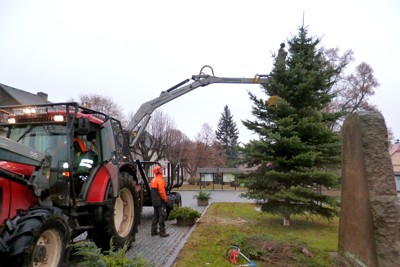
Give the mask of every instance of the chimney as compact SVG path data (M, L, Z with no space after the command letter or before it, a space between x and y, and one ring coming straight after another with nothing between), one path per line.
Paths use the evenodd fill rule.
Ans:
M48 102L48 94L47 94L43 92L37 92L37 95L43 99L44 101Z

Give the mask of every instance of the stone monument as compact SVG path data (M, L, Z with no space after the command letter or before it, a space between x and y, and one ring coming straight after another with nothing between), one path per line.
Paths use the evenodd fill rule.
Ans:
M340 266L348 266L389 267L400 266L400 208L396 190L393 168L388 150L388 142L387 131L383 116L377 112L360 112L349 116L345 121L342 130L343 145L342 154L342 180L341 205L339 227L339 259L343 261Z

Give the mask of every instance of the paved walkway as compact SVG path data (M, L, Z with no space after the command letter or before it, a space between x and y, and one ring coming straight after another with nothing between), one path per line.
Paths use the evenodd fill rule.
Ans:
M192 232L196 226L190 227L177 226L175 220L166 222L167 231L171 236L162 239L158 236L150 236L151 221L153 213L152 207L144 207L142 221L139 226L138 233L136 236L136 241L132 244L132 248L127 252L127 256L131 257L136 254L139 253L152 262L157 267L170 267L181 250ZM244 198L240 198L239 196L242 192L234 191L210 191L212 199L209 202L252 202L254 201ZM197 200L193 199L193 195L197 194L197 191L179 191L182 197L182 206L189 206L203 213L205 212L207 207L197 206Z

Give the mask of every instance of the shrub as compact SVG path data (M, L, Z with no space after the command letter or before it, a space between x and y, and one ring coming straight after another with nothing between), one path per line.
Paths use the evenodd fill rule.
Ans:
M201 215L202 214L198 211L190 207L182 207L174 206L174 208L170 213L169 217L168 218L169 220L178 219L187 219L194 220L194 221L200 217Z
M194 199L203 200L207 200L211 199L211 194L210 192L206 192L201 190L198 192L199 193L193 196Z
M93 241L85 241L76 243L69 246L74 250L74 255L82 256L83 260L79 262L79 267L144 267L153 266L150 262L141 255L137 254L132 258L128 258L125 254L127 250L126 246L115 251L115 249L111 239L110 244L110 250L102 252L96 245Z

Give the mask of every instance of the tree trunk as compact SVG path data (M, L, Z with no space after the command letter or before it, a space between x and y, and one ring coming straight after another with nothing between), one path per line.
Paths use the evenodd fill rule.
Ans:
M290 215L284 215L283 220L283 226L290 226Z

